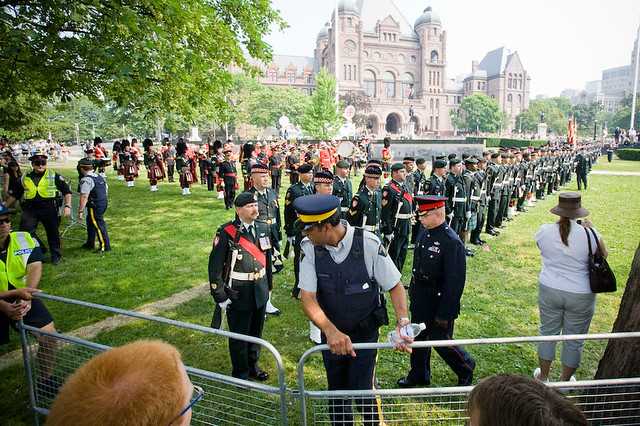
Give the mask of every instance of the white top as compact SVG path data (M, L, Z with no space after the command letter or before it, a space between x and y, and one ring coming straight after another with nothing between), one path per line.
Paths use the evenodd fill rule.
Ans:
M541 253L542 261L542 269L539 276L540 284L552 288L573 293L591 293L589 282L588 261L588 243L585 228L578 224L575 220L571 220L571 227L568 239L568 246L564 245L560 237L559 227L558 223L548 224L543 224L535 235L535 240ZM597 249L596 243L590 231L592 253ZM600 236L594 228L599 240Z
M401 275L376 235L364 230L364 255L365 265L370 277L374 277L382 291L389 291L400 281ZM313 293L317 292L317 278L315 266L315 254L314 247L311 241L305 237L300 244L303 255L300 265L298 288ZM345 221L340 221L346 229L345 235L336 247L325 246L334 262L338 264L342 263L350 253L354 236L354 228Z

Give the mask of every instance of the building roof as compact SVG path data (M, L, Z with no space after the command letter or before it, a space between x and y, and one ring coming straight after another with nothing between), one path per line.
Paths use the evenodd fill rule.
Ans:
M361 19L363 30L366 32L375 32L375 28L378 21L384 20L390 14L399 25L401 34L415 36L413 26L397 6L394 0L357 0L357 4Z
M479 69L486 71L487 77L492 77L501 74L504 70L508 62L509 57L513 54L510 50L503 46L499 48L494 50L487 53L479 65Z
M274 55L271 63L277 65L278 69L283 70L287 68L292 65L296 68L298 72L302 72L306 68L313 70L314 66L314 58L306 56L286 55Z
M433 11L431 6L424 9L423 14L415 21L414 28L419 26L423 24L436 24L440 25L441 21L439 15Z

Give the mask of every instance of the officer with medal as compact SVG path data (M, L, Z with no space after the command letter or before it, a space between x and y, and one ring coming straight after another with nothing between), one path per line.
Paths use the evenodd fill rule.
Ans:
M340 218L340 199L331 195L312 195L297 198L293 205L300 216L297 223L305 236L301 246L304 254L300 267L300 294L304 312L322 331L322 339L330 348L322 353L329 390L364 390L373 389L376 358L376 350L354 350L352 343L378 342L380 326L389 322L382 292L389 292L396 316L396 332L404 338L397 349L409 352L407 345L413 340L401 333L400 328L408 324L405 291L400 282L401 275L388 256L377 236L365 230L353 227ZM329 410L332 425L354 424L351 400L330 399ZM380 405L372 398L356 398L355 403L362 416L363 424L384 424Z
M382 168L373 164L366 167L364 174L364 184L358 193L354 195L346 219L351 226L361 228L373 233L380 237L381 190L380 189L380 181L382 174Z
M337 196L341 201L341 207L342 217L346 219L348 215L348 211L353 194L352 184L349 175L350 164L345 160L339 160L336 165L336 173L333 184L333 195Z
M268 186L269 166L258 162L251 167L251 178L252 186L249 192L255 195L257 201L259 214L256 220L266 225L270 230L270 238L273 249L272 253L274 256L272 260L274 266L275 272L279 272L283 267L279 251L281 235L280 226L280 219L278 199L276 191ZM273 305L271 301L272 291L272 281L270 281L269 294L269 298L266 308L266 313L272 315L280 315L280 310Z
M285 196L284 221L284 227L287 237L287 241L284 252L285 258L288 254L288 248L292 245L294 252L294 269L295 279L294 286L292 290L292 296L297 298L299 292L297 287L299 274L300 250L300 243L302 239L302 235L294 226L297 216L292 203L298 198L305 195L309 195L314 193L314 188L312 184L313 174L313 168L311 164L306 163L299 166L297 170L297 182L289 187Z
M22 183L24 190L24 197L21 205L23 209L19 230L28 232L37 240L36 231L38 223L42 223L47 235L47 239L51 253L51 262L55 265L59 264L62 256L59 229L60 220L58 214L57 195L58 191L62 194L64 208L63 212L64 216L69 217L71 212L71 191L63 176L47 168L47 155L42 152L38 152L29 158L32 165L32 171L23 176ZM44 253L44 246L40 244Z
M453 340L454 323L460 312L460 301L464 288L466 276L466 260L464 244L457 235L446 223L445 208L446 197L434 196L418 196L416 200L418 218L424 229L417 241L413 260L412 277L409 291L411 318L412 323L425 323L426 327L415 339L416 341L437 340ZM467 352L456 346L434 348L458 377L457 385L466 386L472 384L475 362ZM407 376L398 380L399 387L429 386L431 377L430 364L431 348L414 348L411 357L411 368Z
M221 226L217 231L209 259L208 272L211 293L218 308L226 311L229 331L260 338L262 334L265 317L265 310L269 294L270 281L272 280L270 227L258 221L258 204L254 193L245 192L238 195L234 202L237 219ZM244 380L251 379L263 381L268 380L268 373L259 368L260 345L237 340L229 339L229 349L232 366L232 376ZM213 315L212 327L220 328L220 316Z
M398 269L402 271L404 265L409 239L409 235L411 224L413 217L413 196L405 186L406 171L403 163L395 163L391 168L391 179L387 185L383 188L381 206L381 231L384 237L385 244L388 248L389 255Z

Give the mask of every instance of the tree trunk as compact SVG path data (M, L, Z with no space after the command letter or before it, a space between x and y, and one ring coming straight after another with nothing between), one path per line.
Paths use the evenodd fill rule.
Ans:
M604 386L584 390L582 396L578 398L587 403L582 408L593 423L598 425L627 424L638 424L640 417L640 384ZM609 341L594 378L599 379L634 378L640 377L640 339L614 339ZM613 327L613 332L631 332L640 330L640 245L636 251L629 276L616 320Z

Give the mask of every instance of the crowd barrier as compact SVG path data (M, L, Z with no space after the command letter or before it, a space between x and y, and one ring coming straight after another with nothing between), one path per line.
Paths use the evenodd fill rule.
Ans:
M192 425L284 425L288 423L285 376L282 359L278 351L268 342L262 339L197 325L96 304L40 293L36 297L49 301L58 302L125 316L169 327L201 333L192 337L204 343L206 337L231 338L257 344L270 353L276 364L278 387L239 379L226 375L193 367L185 366L193 384L203 387L205 394L204 398L193 407ZM40 380L41 374L43 370L53 370L55 376L62 381L93 356L110 348L108 346L72 336L56 333L48 333L20 322L19 326L25 370L28 384L30 403L34 413L34 423L39 425L40 415L47 415L56 393L51 382ZM46 342L44 347L54 347L56 350L42 350L43 345L36 345L37 340Z
M342 410L345 405L353 408L354 424L363 424L362 411L380 413L381 424L424 425L464 425L468 422L466 403L473 386L331 391L307 389L305 378L305 366L311 357L329 349L327 345L319 345L311 348L302 355L297 366L297 389L287 389L282 358L274 346L265 340L141 313L41 293L36 296L49 301L63 303L125 316L172 328L202 333L194 338L212 337L232 338L259 344L273 356L277 373L277 387L234 378L228 375L188 366L187 370L192 382L205 390L205 398L194 406L192 425L311 425L331 424L332 409ZM41 415L47 415L56 393L50 383L39 380L42 370L53 369L56 376L63 380L94 355L108 349L106 345L59 333L48 333L20 323L19 327L31 406L33 410L35 424L39 424ZM631 425L640 423L640 376L631 378L548 383L571 399L585 413L591 424L604 425ZM544 336L455 340L455 344L463 346L535 344L541 342L557 342L577 340L594 341L640 338L640 332L579 335ZM355 349L374 349L388 352L393 349L390 343L354 344ZM414 348L451 346L452 341L414 342ZM35 342L39 339L46 342L45 347L55 345L56 351L41 350ZM291 397L299 406L299 410L290 410Z

